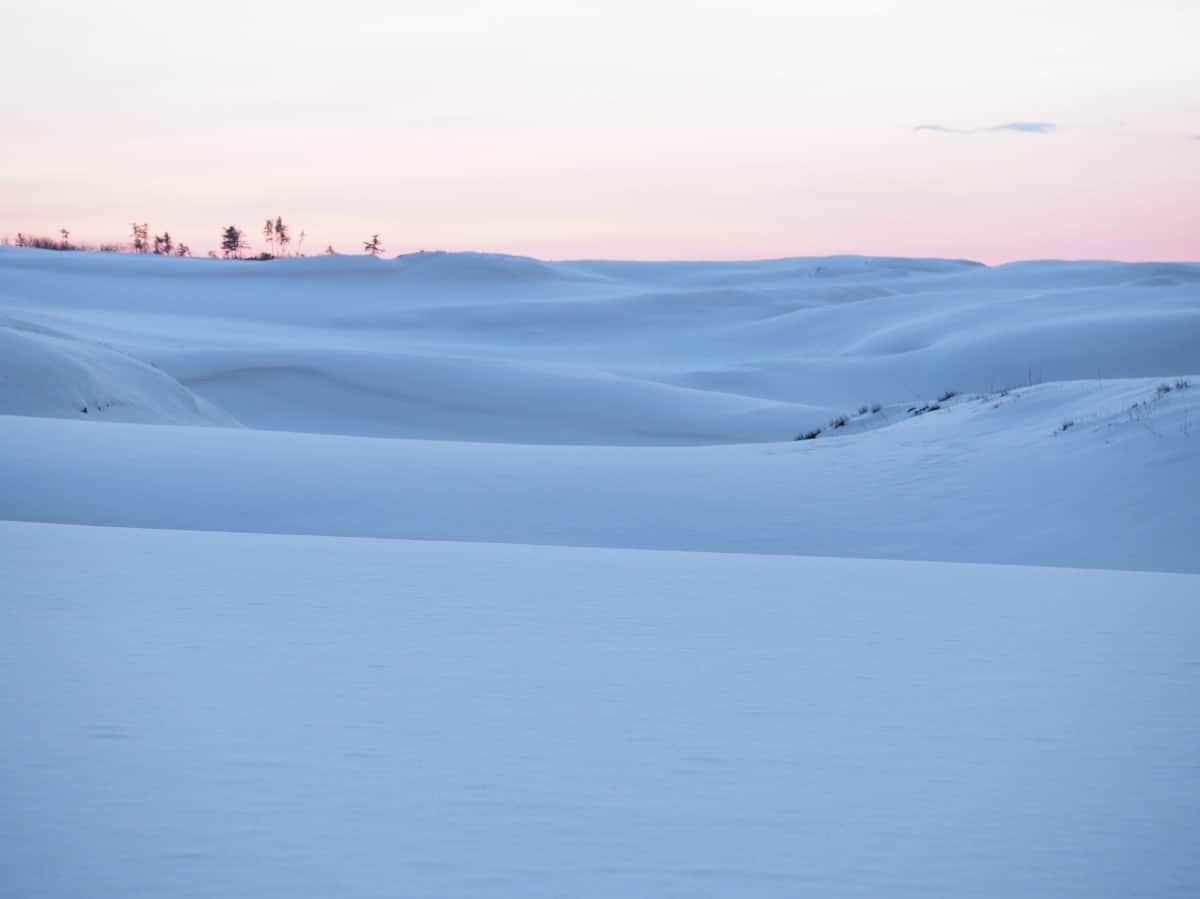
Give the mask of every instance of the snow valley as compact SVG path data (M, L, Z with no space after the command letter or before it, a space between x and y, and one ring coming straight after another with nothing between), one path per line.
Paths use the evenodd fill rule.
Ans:
M0 707L12 735L0 743L0 891L14 895L329 896L1186 896L1200 889L1200 663L1200 264L1034 262L988 267L965 261L855 257L707 263L556 262L464 252L232 262L0 248Z

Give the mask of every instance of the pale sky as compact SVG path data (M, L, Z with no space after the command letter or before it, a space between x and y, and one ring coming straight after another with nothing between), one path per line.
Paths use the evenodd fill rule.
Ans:
M1200 259L1200 3L1189 0L1016 0L973 2L622 0L582 4L539 0L410 2L152 3L117 0L0 1L0 233L70 231L84 241L124 240L135 218L207 251L228 223L244 227L258 249L263 218L278 215L309 234L305 250L360 251L362 241L378 231L389 254L420 249L477 249L559 258L740 258L847 253L968 257L990 262L1019 258Z

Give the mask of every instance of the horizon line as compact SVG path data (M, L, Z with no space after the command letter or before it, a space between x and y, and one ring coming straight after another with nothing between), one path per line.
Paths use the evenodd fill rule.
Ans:
M420 256L475 256L523 260L548 264L570 264L607 263L661 265L712 264L760 264L777 262L830 260L841 259L947 262L991 268L1024 263L1106 263L1132 265L1200 265L1200 259L1042 256L1013 257L994 262L953 255L908 255L889 253L840 252L813 254L713 257L652 257L640 258L605 256L546 257L501 251L450 249L419 250L375 256L367 252L327 252L280 255L223 256L210 254L181 256L174 254L108 249L97 246L73 245L67 248L38 246L19 246L0 241L0 251L25 251L55 254L80 254L84 256L165 259L196 262L287 262L328 258L375 260L385 262Z

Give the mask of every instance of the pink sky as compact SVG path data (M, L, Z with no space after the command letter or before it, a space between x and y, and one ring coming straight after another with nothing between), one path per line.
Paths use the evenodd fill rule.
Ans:
M870 0L722 3L615 0L575 10L543 0L412 5L398 2L248 4L225 1L157 8L121 0L64 0L9 12L0 39L0 131L0 235L68 228L82 241L123 240L135 219L207 251L227 223L244 227L258 247L263 218L278 215L309 234L305 250L357 251L377 231L391 254L420 249L482 249L549 257L720 258L851 253L969 257L991 262L1030 257L1200 259L1200 53L1200 4L1066 0L985 4L947 0L902 4ZM1013 122L1052 122L1049 134L985 129ZM925 123L966 132L913 131Z

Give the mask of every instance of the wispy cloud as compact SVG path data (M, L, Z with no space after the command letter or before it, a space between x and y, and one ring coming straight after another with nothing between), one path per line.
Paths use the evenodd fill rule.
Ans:
M1009 132L1029 134L1047 134L1054 133L1057 129L1056 123L1033 121L1018 121L989 126L972 128L958 128L937 124L922 124L915 127L913 132L929 132L947 134L965 135L987 133Z

